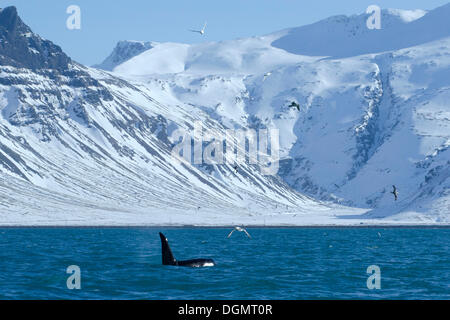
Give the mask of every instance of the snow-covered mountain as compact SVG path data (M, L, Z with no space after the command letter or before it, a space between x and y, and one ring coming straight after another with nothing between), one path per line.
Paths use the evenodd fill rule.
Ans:
M153 97L165 105L178 106L185 110L200 110L228 128L254 128L267 127L280 129L282 153L280 177L294 189L317 199L358 207L371 209L365 217L388 217L399 220L446 222L450 221L450 104L450 3L430 11L389 9L382 12L381 30L369 30L366 26L368 14L332 17L308 26L285 30L260 37L194 45L171 43L159 43L113 68L114 74L150 89ZM400 191L400 200L395 202L391 193L394 183Z
M189 108L185 103L162 103L157 99L161 91L153 92L152 88L143 83L127 81L104 71L85 67L71 60L57 46L33 33L21 20L13 6L0 11L0 224L31 224L35 225L62 224L188 224L280 223L295 223L296 217L308 213L317 213L316 217L358 212L313 200L293 190L280 177L263 175L258 166L243 163L237 172L232 164L214 165L194 165L179 160L172 153L174 143L168 136L177 129L191 129L195 121L201 121L204 127L225 136L225 125L200 108Z
M21 20L14 7L4 8L0 15L0 224L68 225L94 224L292 224L429 223L448 223L450 202L449 99L450 37L447 18L450 4L429 12L392 10L384 11L381 25L390 31L365 30L364 15L327 19L311 26L283 31L261 37L195 45L129 41L121 41L110 56L96 68L88 68L73 61L57 46L33 33ZM195 120L224 137L229 129L247 129L276 128L280 129L281 159L279 176L265 176L257 165L241 164L237 171L232 164L195 165L181 161L172 154L174 142L169 135L179 129L192 130ZM309 46L297 41L307 34L308 28L312 28L324 40L332 28L348 48L343 51L330 43L326 52L311 41ZM373 32L392 39L366 53L367 41L363 35ZM411 33L418 32L416 25L426 26L428 30L411 43ZM390 192L394 183L399 189L400 199L395 203ZM352 40L344 40L359 22L363 23Z
M381 10L381 29L367 29L366 22L370 14L365 14L350 16L337 16L306 26L285 30L285 34L274 42L273 46L283 49L291 53L314 56L328 56L336 58L350 57L365 54L396 50L418 45L447 37L450 29L450 22L448 18L450 14L450 5L448 4L437 9L427 12L423 10L407 10L391 9Z

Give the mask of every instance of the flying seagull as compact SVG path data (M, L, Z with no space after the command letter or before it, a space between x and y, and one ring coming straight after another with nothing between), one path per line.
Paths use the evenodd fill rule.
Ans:
M394 196L395 197L395 201L399 200L398 199L398 193L397 189L395 185L393 185L393 191L391 192Z
M235 229L233 229L230 233L227 238L230 238L232 234L236 231L240 232L244 232L248 237L249 238L251 238L250 234L243 228L241 227L235 227Z
M200 30L188 30L192 32L199 33L200 35L204 35L205 34L205 30L207 25L207 23L206 21L202 29Z
M272 73L270 72L268 72L264 74L264 78L263 81L265 81L268 77L272 75Z

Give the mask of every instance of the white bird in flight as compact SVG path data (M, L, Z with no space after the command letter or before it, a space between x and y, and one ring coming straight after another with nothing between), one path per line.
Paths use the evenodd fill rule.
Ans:
M199 33L202 35L206 34L205 33L205 31L207 24L207 23L206 21L202 29L200 30L190 30L188 31Z
M230 238L232 234L236 231L240 232L244 232L250 239L251 237L250 235L244 228L240 227L235 227L235 229L233 229L230 233L227 238Z

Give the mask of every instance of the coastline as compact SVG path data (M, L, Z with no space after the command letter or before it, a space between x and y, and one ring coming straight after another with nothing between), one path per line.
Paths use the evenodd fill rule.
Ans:
M0 229L228 229L233 228L237 225L156 225L0 225ZM365 224L359 225L246 225L246 228L253 229L450 229L450 224Z

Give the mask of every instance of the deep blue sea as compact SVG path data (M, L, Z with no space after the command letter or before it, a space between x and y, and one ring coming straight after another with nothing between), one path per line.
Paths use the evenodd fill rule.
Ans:
M242 233L236 232L227 240L230 229L207 229L185 228L175 229L139 228L6 228L0 230L0 299L291 299L450 299L450 229L342 228L248 229L253 239L248 238ZM186 268L161 265L160 231L166 234L176 259L213 258L218 265L210 268ZM79 265L81 290L69 290L66 283L68 276L66 270L69 265ZM377 265L380 269L381 289L369 290L367 286L367 267Z

